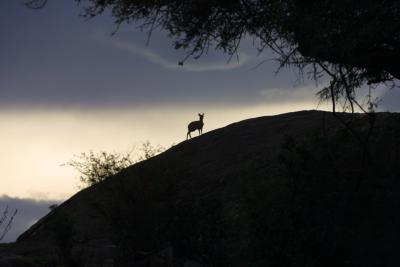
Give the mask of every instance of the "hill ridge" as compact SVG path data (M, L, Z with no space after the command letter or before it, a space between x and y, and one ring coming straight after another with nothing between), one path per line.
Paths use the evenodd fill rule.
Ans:
M76 194L25 232L11 248L0 249L0 263L31 261L29 266L120 266L187 266L192 263L201 266L270 266L289 266L288 258L283 256L289 252L296 266L339 266L349 258L358 266L376 266L377 255L384 255L385 261L393 263L396 253L390 246L395 242L388 236L400 220L390 212L400 202L395 193L386 197L376 185L397 192L400 188L392 185L397 174L392 171L398 164L390 150L399 133L398 114L378 113L376 125L370 149L385 161L385 168L378 168L372 163L371 172L380 175L371 176L368 168L364 174L368 177L353 200L353 196L359 168L357 144L330 112L311 110L254 118L236 122L181 143L150 159L133 165L100 183ZM354 114L354 127L364 129L369 120L362 114ZM369 212L383 219L369 224L364 221ZM359 237L343 233L368 228ZM394 223L389 227L383 223L391 215ZM335 157L336 170L329 157ZM386 242L387 246L379 247L380 242ZM349 113L339 115L350 119ZM334 214L337 221L330 223ZM359 214L355 218L347 214ZM356 249L361 244L361 253ZM324 236L320 241L319 233Z

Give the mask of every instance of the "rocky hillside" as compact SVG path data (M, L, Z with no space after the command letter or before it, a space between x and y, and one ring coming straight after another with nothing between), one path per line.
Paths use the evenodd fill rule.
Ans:
M101 183L79 192L21 235L16 243L0 246L0 266L274 266L399 266L397 245L400 234L400 168L400 118L398 114L381 113L371 116L360 114L338 114L347 127L330 113L317 111L302 111L275 116L260 117L239 122L181 143L155 157L132 166Z

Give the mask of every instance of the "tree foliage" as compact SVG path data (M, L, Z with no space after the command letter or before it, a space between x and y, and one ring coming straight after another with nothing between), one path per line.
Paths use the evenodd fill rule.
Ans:
M142 143L137 154L132 153L132 152L124 154L120 153L112 153L104 151L97 153L90 151L87 153L83 152L75 159L71 160L63 165L75 168L80 174L80 181L87 187L102 181L135 163L141 161L146 160L166 150L160 146L153 146L148 140L147 142Z
M345 107L354 110L354 105L359 105L356 99L356 89L365 84L376 84L390 82L400 78L400 2L395 0L376 1L370 0L361 1L351 0L322 0L318 1L302 0L201 0L179 1L147 0L74 0L84 6L84 17L91 18L110 10L117 25L124 23L132 23L147 31L150 38L153 29L160 28L167 30L177 49L186 49L187 55L181 64L189 57L198 58L212 48L220 49L232 56L237 54L241 41L246 38L252 38L260 52L267 48L272 49L276 54L281 67L288 66L298 67L300 71L307 70L315 80L324 75L330 78L330 84L319 93L322 99L331 100L335 111L335 104L340 98L345 100ZM48 0L29 0L26 5L35 8L42 7Z

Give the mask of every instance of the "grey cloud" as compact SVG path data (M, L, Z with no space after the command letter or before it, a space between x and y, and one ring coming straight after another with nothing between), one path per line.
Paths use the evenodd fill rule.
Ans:
M7 206L11 212L17 209L18 211L13 222L10 230L5 237L1 242L12 242L16 240L18 236L28 229L34 223L50 211L49 206L53 204L59 204L61 200L39 200L24 198L16 198L10 197L6 195L2 195L0 198L0 212L2 213ZM2 234L4 227L4 225L1 226L0 231Z
M234 58L227 63L229 57L221 52L210 49L209 53L198 60L190 59L181 67L177 63L185 57L185 51L173 49L172 41L165 32L153 32L150 45L146 48L146 34L142 32L121 30L113 38L109 34L113 29L112 24L106 16L87 22L72 17L76 10L64 3L55 3L42 14L30 12L28 17L25 9L16 7L12 9L5 4L0 3L0 12L11 15L1 17L4 26L13 23L13 29L0 44L0 54L2 53L0 64L0 106L22 108L34 106L47 107L82 107L86 108L97 107L165 105L179 105L188 103L233 105L258 103L259 96L258 91L265 86L281 88L288 88L293 85L294 75L285 69L278 77L273 76L276 64L268 62L255 69L252 69L269 54L256 57L257 52L250 41L244 43L245 48L239 52L239 61ZM24 19L15 21L16 16Z
M160 54L154 51L147 47L144 47L133 42L129 42L113 39L109 39L112 45L122 50L129 52L129 53L143 57L152 63L163 67L167 69L179 70L183 70L193 72L216 71L225 71L235 69L240 67L249 62L250 56L244 53L240 55L241 60L237 61L231 60L231 61L207 63L192 63L188 62L181 66L177 65L177 61L171 61L167 59Z

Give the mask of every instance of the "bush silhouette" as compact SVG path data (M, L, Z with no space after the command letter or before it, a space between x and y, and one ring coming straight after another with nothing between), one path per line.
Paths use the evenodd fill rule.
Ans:
M134 154L132 151L125 154L119 153L112 153L104 151L97 153L90 151L87 153L83 152L75 159L69 161L63 166L70 166L76 169L80 174L80 180L84 185L84 187L92 185L102 181L111 176L119 172L123 169L137 162L148 159L164 151L165 149L158 145L154 146L148 141L141 143L138 154Z

